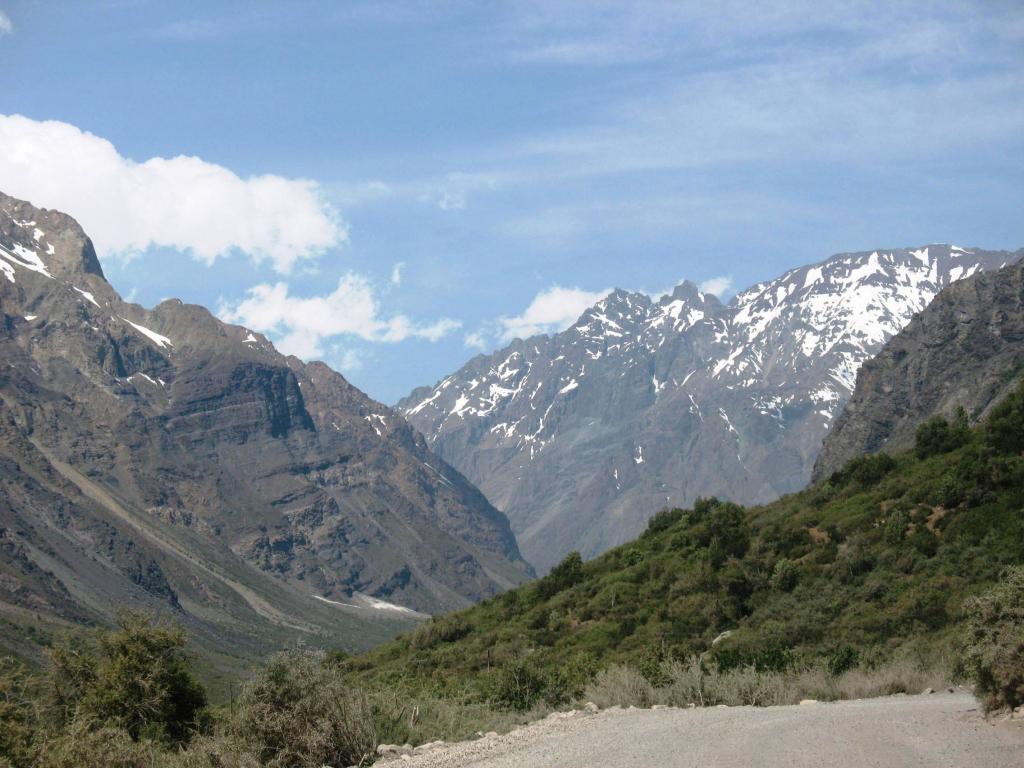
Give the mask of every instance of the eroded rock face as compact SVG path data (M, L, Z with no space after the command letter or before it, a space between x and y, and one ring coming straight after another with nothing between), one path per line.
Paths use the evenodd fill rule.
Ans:
M203 308L169 300L150 310L123 301L105 280L91 243L72 218L0 195L0 486L0 571L9 577L0 586L0 600L44 601L52 611L77 619L101 618L125 600L163 605L212 622L236 609L258 627L263 620L331 627L339 614L348 628L367 627L362 646L394 631L397 611L371 607L361 594L429 613L456 608L511 586L529 576L507 521L463 476L435 455L399 414L367 397L327 366L280 355L265 337L219 321ZM357 610L332 607L355 600Z
M798 268L741 292L726 305L687 282L657 301L644 294L615 291L588 310L566 332L517 341L491 355L477 357L433 387L417 389L397 406L444 458L467 475L509 517L526 558L544 571L574 548L589 557L639 535L651 514L666 506L686 506L699 496L715 496L746 503L763 502L806 485L823 438L852 393L859 365L872 357L947 285L966 276L1017 261L1023 254L932 245L919 248L840 254L818 264Z
M826 438L814 469L815 478L824 478L856 456L883 451L896 452L912 448L917 427L935 414L950 417L962 406L973 420L981 419L993 405L1015 387L1024 371L1024 265L1014 264L995 272L975 275L943 290L932 303L884 346L879 355L861 367L853 395L831 433Z

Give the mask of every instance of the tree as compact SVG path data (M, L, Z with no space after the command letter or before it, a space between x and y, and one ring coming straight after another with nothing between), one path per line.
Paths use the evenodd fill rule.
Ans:
M538 582L537 587L539 599L545 600L562 591L571 587L583 579L583 563L581 555L577 551L573 551L552 569L550 573Z
M971 434L966 413L962 406L957 408L953 421L950 422L940 415L933 417L919 426L916 432L915 441L915 454L920 460L931 456L950 452L966 444L970 439Z
M1024 379L1021 384L999 404L992 411L986 423L984 434L986 443L997 451L1004 454L1018 454L1024 452Z
M119 617L117 630L100 634L95 649L58 646L52 653L47 687L49 704L56 723L63 724L78 720L124 729L134 741L144 736L181 744L189 739L206 704L205 690L191 673L184 653L185 635L179 628L155 625L146 615L125 610Z

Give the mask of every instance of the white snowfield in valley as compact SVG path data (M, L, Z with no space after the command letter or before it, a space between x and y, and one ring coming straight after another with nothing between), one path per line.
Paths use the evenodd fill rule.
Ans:
M504 735L490 734L466 743L426 745L410 756L385 751L377 764L418 768L826 768L1012 768L1024 766L1024 720L984 720L972 695L962 693L906 696L789 706L643 710L614 708L596 713L581 712L559 713Z

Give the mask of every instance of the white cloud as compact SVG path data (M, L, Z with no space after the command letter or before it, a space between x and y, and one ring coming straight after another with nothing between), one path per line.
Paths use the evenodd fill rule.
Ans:
M443 191L437 204L439 208L444 211L457 210L461 210L465 208L466 202L465 193L456 191Z
M218 313L225 321L240 324L275 337L277 346L282 352L306 359L324 356L324 340L334 337L347 335L374 342L399 342L409 338L420 338L435 342L460 327L460 322L450 319L442 319L429 324L417 324L405 315L399 314L384 318L371 284L364 276L349 272L341 277L335 290L327 295L304 298L290 295L287 283L261 284L249 289L247 297L234 306L222 304Z
M466 335L464 339L464 348L482 351L487 348L487 343L485 333L482 331L477 331Z
M398 262L394 264L391 273L390 280L391 284L397 286L401 284L402 278L402 271L405 265L405 262Z
M189 253L207 264L238 249L257 261L269 261L278 272L287 274L298 261L312 258L347 239L347 229L335 210L321 198L317 182L271 175L242 178L226 168L192 156L157 157L138 163L121 155L110 142L61 121L36 121L19 115L0 116L0 182L5 192L44 207L60 209L74 216L91 235L101 255L136 254L152 245L169 246Z
M497 322L500 329L500 337L504 342L517 338L526 338L536 334L558 332L572 325L586 309L605 296L609 291L590 292L579 288L566 288L554 285L537 294L523 313L512 317L500 317Z
M363 369L365 362L364 354L361 350L349 348L339 353L334 362L338 370L345 372L353 372Z
M717 276L704 281L699 284L699 288L702 292L714 295L720 298L729 293L733 286L733 280L731 276Z
M0 11L0 36L2 36L13 33L13 25L9 17L2 11Z

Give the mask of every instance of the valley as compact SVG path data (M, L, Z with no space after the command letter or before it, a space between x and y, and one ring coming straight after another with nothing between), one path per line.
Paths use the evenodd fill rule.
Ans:
M745 504L765 502L802 489L810 480L820 446L854 390L859 370L943 290L958 280L1018 262L1024 252L989 251L933 244L916 248L838 254L818 264L799 267L736 294L727 305L686 282L660 298L619 290L600 300L562 333L513 341L507 348L477 357L433 387L420 388L399 403L398 409L425 435L431 447L474 482L508 516L525 557L543 573L575 548L588 559L637 536L658 508L690 505L699 496L715 496Z

